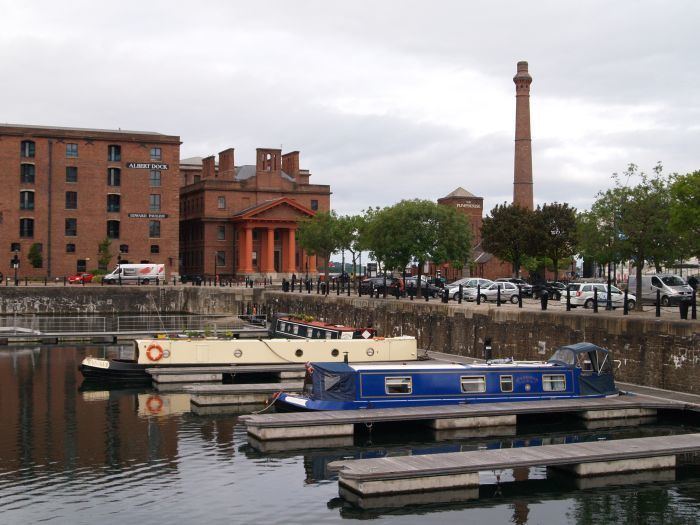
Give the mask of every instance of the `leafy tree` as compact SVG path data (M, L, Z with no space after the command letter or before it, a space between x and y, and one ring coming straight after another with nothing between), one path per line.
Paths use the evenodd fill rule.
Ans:
M542 205L542 207L538 206L535 212L534 223L534 229L539 238L538 251L551 260L556 281L558 278L559 260L569 258L576 253L578 238L576 214L575 208L571 208L567 203L556 203Z
M484 249L494 254L499 258L512 264L514 278L518 276L522 261L524 256L533 255L534 247L536 243L536 236L534 230L534 212L513 204L504 203L493 208L488 216L484 218L482 228L482 245Z
M582 234L589 235L599 244L597 248L589 241L583 243L594 252L604 253L607 245L607 261L632 260L636 266L637 288L635 292L637 297L641 297L641 277L644 266L649 260L658 266L661 262L672 260L675 248L668 227L670 219L670 200L667 181L661 174L662 168L659 163L654 169L654 175L650 176L640 171L636 165L630 164L625 172L627 182L623 185L618 174L613 174L614 187L598 194L590 212L584 216L584 220ZM640 182L635 186L629 186L629 182L632 177L640 177ZM637 301L637 309L642 310L641 301Z
M319 211L311 218L300 221L298 232L298 238L300 246L309 253L320 257L326 261L325 270L325 279L327 283L329 271L328 264L331 255L341 247L340 236L338 232L339 219L334 211Z
M111 243L110 238L104 238L100 243L98 247L98 268L103 270L107 269L113 256L110 251Z
M700 170L684 175L674 175L671 182L670 191L671 202L670 207L670 221L669 226L671 231L684 247L681 257L700 257Z
M27 257L29 261L33 268L41 268L43 265L43 258L41 249L41 245L38 243L33 243L30 248Z
M364 225L365 217L357 214L352 216L343 216L338 219L338 231L340 247L342 250L346 250L350 252L352 257L353 273L356 279L357 273L357 258L362 249L361 232Z

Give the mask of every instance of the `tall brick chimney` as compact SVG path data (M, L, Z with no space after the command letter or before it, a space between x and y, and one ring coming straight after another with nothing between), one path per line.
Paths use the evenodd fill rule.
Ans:
M207 157L203 159L202 164L202 173L201 177L204 181L204 179L211 179L215 178L215 158L213 155Z
M234 152L234 148L229 148L219 153L219 161L218 178L228 180L233 180L235 177Z
M534 210L533 190L531 137L530 128L530 110L529 105L531 77L528 71L528 63L520 60L517 64L517 72L513 79L516 86L516 115L515 138L513 203L519 206L530 210Z

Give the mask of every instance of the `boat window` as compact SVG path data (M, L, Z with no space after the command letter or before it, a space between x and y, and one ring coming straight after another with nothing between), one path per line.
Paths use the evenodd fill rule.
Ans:
M547 392L550 391L566 391L566 379L565 375L561 374L562 375L556 374L558 375L543 375L542 380L543 391Z
M353 333L351 332L342 332L340 338L341 339L353 339Z
M463 393L471 393L486 392L485 376L461 376L461 389Z
M306 337L307 335L307 327L303 326L299 326L298 329L298 334L303 337Z
M500 377L500 386L501 392L513 392L513 377L510 375L503 375L501 376Z
M385 377L385 392L388 394L408 394L412 393L412 377Z
M298 335L299 329L299 325L293 325L293 333L296 335Z
M599 374L605 373L609 374L612 373L612 363L608 353L597 351L598 356L599 370Z
M574 365L574 354L571 350L564 348L558 348L551 357L549 361L559 361L564 363L568 365Z
M595 352L585 352L577 354L577 365L582 371L586 372L590 372L594 371Z
M329 331L325 331L325 338L327 339L331 339L332 337L332 333Z

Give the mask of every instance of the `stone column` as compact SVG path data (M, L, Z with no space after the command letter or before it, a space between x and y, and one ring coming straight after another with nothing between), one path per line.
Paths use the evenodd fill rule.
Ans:
M309 273L316 273L317 271L317 260L316 255L309 255Z
M285 248L285 258L284 256L285 264L284 271L288 273L296 273L297 271L295 260L296 249L295 236L296 229L292 228L287 229L287 242Z
M530 110L529 105L531 77L528 71L528 62L522 61L517 63L517 73L513 79L516 86L516 121L515 138L513 203L525 209L533 210L534 206L533 195L532 159L530 124Z
M253 273L252 264L252 249L253 241L252 228L248 225L244 225L242 229L240 237L239 258L239 273Z
M263 273L275 273L274 262L274 228L267 228L265 234L264 245L261 249L264 254L264 259Z

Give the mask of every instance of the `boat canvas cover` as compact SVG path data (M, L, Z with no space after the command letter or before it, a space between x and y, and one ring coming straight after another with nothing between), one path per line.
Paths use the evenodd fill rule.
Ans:
M608 394L616 392L612 370L612 359L609 351L591 343L582 342L575 344L564 346L558 349L549 361L563 363L569 366L580 365L582 370L579 377L580 395Z
M357 372L345 363L314 363L312 376L313 386L313 397L326 400L336 400L347 401L355 399L356 387L356 378Z

